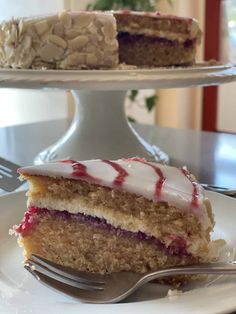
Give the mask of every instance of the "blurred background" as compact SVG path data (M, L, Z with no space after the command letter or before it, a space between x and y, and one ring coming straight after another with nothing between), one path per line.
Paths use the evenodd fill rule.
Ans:
M86 9L88 5L92 6L98 4L103 5L109 3L125 3L125 8L138 2L146 6L150 4L155 9L162 12L197 18L204 34L202 43L198 50L197 61L215 59L224 63L235 63L236 57L236 0L181 0L137 1L129 0L125 1L87 0L52 0L48 1L34 0L30 1L26 0L0 0L0 20L9 19L13 17L37 15L56 12L64 9L73 10L81 10ZM130 93L126 103L126 111L128 116L138 122L148 124L156 124L173 128L186 128L200 130L232 132L236 132L236 119L235 92L236 82L215 88L192 88L160 90L156 91L150 90ZM0 89L1 104L0 127L45 120L58 119L66 117L72 117L74 108L73 99L69 92L57 90L32 90Z

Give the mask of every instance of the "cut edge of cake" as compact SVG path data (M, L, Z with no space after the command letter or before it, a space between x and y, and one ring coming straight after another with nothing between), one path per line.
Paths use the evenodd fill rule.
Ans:
M185 66L195 64L197 46L201 43L202 32L199 27L198 21L192 18L177 17L177 16L165 14L145 12L135 12L126 10L124 11L113 12L116 18L117 24L119 48L119 56L120 62L144 67L147 66L153 67L176 66Z

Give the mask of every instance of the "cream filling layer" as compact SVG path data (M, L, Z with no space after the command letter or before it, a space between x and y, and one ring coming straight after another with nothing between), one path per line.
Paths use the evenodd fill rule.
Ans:
M158 37L167 39L168 40L177 41L180 43L182 43L189 39L191 40L198 39L198 33L188 34L173 32L169 31L155 30L148 28L139 28L138 25L134 24L129 27L122 27L122 32L128 32L126 33L141 35Z
M107 223L117 228L120 228L129 231L134 232L138 232L140 231L150 236L154 236L156 238L161 240L168 247L176 237L181 237L186 241L187 245L187 252L195 256L201 255L202 257L204 251L208 255L208 242L205 236L205 229L199 235L195 235L190 237L184 232L177 231L169 236L164 237L158 229L159 228L149 224L140 218L135 217L129 214L122 213L119 211L115 211L110 208L106 207L102 205L94 207L90 207L84 202L77 198L69 201L51 198L38 198L36 199L29 197L28 202L28 207L34 207L45 208L49 210L67 211L72 214L80 213L94 217L105 219Z

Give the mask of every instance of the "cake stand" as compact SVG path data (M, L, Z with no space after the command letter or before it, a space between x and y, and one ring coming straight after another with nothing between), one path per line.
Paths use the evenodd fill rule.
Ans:
M4 69L0 70L0 87L9 88L55 88L71 90L75 100L75 114L70 127L64 136L51 146L40 153L35 159L36 164L63 159L70 159L81 160L98 158L107 159L115 159L125 157L138 156L168 164L169 158L159 147L148 143L138 135L128 122L125 114L124 103L127 90L132 89L154 89L217 85L236 81L236 69L230 65L197 64L197 65L190 67L147 69L92 70L65 71L61 70L22 70Z

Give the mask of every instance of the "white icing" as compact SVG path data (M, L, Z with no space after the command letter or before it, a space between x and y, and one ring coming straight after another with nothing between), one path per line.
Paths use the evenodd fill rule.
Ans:
M150 199L154 200L154 195L156 179L157 178L153 169L153 168L149 167L146 165L139 162L131 162L119 161L119 164L128 172L129 176L127 176L123 185L123 189L135 194L144 196L148 199Z
M111 185L111 182L113 182L117 175L117 171L109 165L106 163L102 162L99 160L91 160L84 162L85 161L81 162L81 163L85 164L87 168L87 172L92 176L96 178L102 179L102 184L109 186Z

